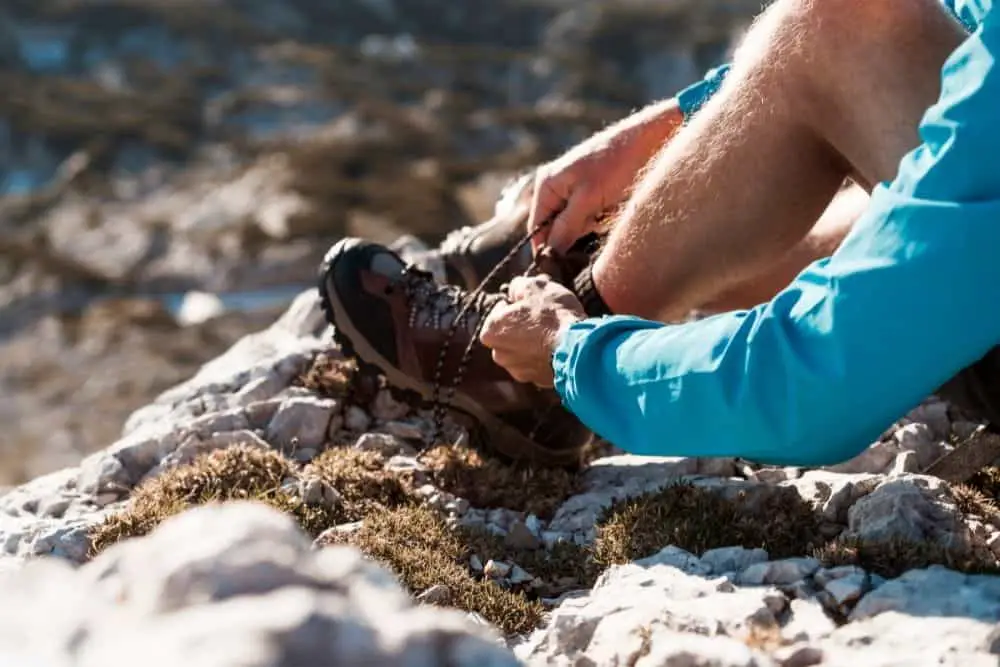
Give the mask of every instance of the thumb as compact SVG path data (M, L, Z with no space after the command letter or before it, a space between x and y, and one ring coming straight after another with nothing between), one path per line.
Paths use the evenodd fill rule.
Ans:
M584 197L578 195L570 197L565 208L555 217L547 235L548 245L557 253L564 254L578 239L586 234L589 220L592 212Z

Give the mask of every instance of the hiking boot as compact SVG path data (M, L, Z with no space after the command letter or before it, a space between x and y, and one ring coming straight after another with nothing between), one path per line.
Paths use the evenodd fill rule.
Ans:
M516 381L493 361L491 352L476 340L477 323L503 298L499 295L482 295L459 320L467 292L460 287L438 284L430 273L406 265L398 255L385 247L358 239L344 239L330 249L320 269L319 289L324 311L344 352L381 371L391 386L417 393L424 400L469 414L482 428L487 448L507 459L554 466L578 466L592 438L590 431L565 409L555 391Z
M437 282L459 286L470 291L481 285L493 269L504 261L509 260L488 287L494 291L512 278L525 272L532 264L532 251L529 243L515 252L517 245L526 236L533 176L529 173L511 181L503 190L490 219L476 226L467 226L451 231L437 248L407 251L424 245L414 238L405 236L389 247L418 267L432 273Z
M452 231L436 249L406 253L407 260L432 274L438 283L460 286L469 292L480 286L497 266L502 265L486 289L494 291L515 277L523 275L533 266L532 245L526 242L518 246L526 238L534 175L533 171L514 180L502 191L491 219L476 226L468 226ZM574 278L587 265L597 246L595 235L582 240L564 256L544 255L534 264L537 272L545 273L561 284L572 286ZM408 246L420 246L419 241L407 235L389 248L402 254Z

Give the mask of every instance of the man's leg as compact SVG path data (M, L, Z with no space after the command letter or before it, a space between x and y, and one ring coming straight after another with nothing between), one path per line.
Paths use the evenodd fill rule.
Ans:
M751 308L772 298L790 283L806 267L814 261L831 255L847 235L868 206L870 198L865 190L855 183L839 192L807 235L782 256L775 257L762 273L753 276L729 287L706 302L698 304L697 310L707 313L714 313Z
M672 320L758 274L801 241L823 212L848 174L868 185L892 179L901 156L918 144L917 128L920 117L939 94L941 64L963 38L962 28L933 0L778 0L761 16L738 51L725 85L651 163L622 213L594 267L594 284L612 311L655 319Z

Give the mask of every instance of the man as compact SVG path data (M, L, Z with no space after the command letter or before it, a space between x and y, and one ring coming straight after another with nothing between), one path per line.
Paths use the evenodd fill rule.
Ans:
M947 13L935 0L777 0L757 21L729 67L720 69L673 101L656 105L585 143L537 173L530 224L552 221L536 237L560 253L595 228L605 209L626 200L595 262L577 275L513 280L506 297L485 297L475 310L489 315L480 338L515 381L554 387L563 405L591 429L627 451L644 454L742 457L766 463L809 465L836 463L857 454L891 422L951 378L944 391L993 421L997 415L996 355L986 355L1000 339L1000 313L981 298L1000 281L1000 264L992 258L1000 236L1000 171L986 161L1000 152L1000 138L991 121L1000 105L1000 73L993 60L1000 51L1000 20L989 0L949 1ZM327 264L325 294L345 292L351 273L366 292L396 285L385 257L369 248L366 259L341 247ZM414 351L420 322L450 323L440 290L432 300L401 299L383 349ZM683 324L663 324L712 303L744 308ZM407 378L426 385L428 372L394 359ZM848 177L873 194L869 201L841 188ZM332 307L333 322L352 320L345 309ZM434 366L436 380L449 365L442 360ZM459 394L467 380L457 372ZM442 316L427 318L426 305Z

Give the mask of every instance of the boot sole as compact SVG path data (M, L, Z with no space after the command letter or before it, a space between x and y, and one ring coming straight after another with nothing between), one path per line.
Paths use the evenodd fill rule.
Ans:
M320 268L318 284L322 308L327 321L332 325L334 338L346 355L359 360L383 374L391 386L414 392L427 402L434 401L433 385L413 378L394 367L389 361L370 345L354 324L332 286L332 272L339 258L349 250L365 242L359 239L352 238L339 241L328 252ZM465 393L456 391L450 400L443 396L439 396L440 402L447 407L459 410L475 419L489 433L491 448L513 460L525 460L541 464L574 466L579 465L581 452L574 450L571 456L554 456L552 451L542 447L497 417Z

